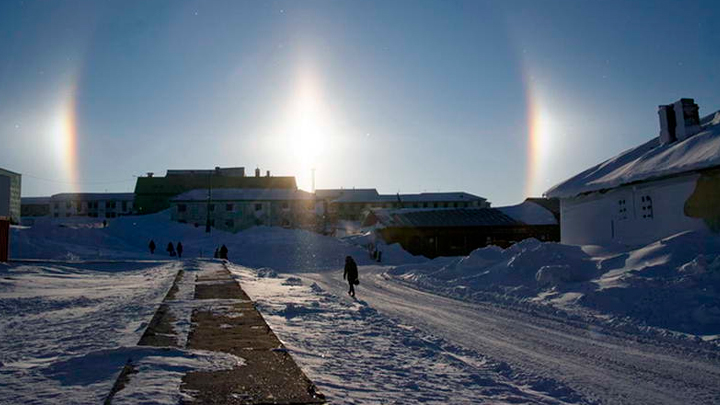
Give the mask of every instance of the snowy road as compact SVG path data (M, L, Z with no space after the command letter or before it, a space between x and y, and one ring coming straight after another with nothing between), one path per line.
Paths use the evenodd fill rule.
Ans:
M382 267L363 267L361 271L361 284L358 290L358 297L367 302L369 306L399 321L442 337L451 342L510 365L515 373L525 373L549 378L562 383L581 394L588 400L603 403L652 404L701 404L720 403L720 363L717 352L707 353L698 348L691 348L629 335L601 330L597 326L540 317L518 310L499 307L495 305L464 302L416 290L384 276ZM314 281L337 296L346 296L346 284L341 278L341 273L306 273L301 276Z

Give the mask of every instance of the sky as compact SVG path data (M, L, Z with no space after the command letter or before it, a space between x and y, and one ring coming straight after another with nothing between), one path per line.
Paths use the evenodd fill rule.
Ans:
M313 168L316 188L376 188L382 193L465 191L487 198L495 206L518 203L587 168L658 135L657 106L690 96L699 104L701 117L720 109L720 2L714 1L350 1L4 1L0 2L0 167L22 173L22 196L41 196L74 191L133 191L136 178L150 171L162 176L167 169L233 167L296 176L299 188L311 190Z

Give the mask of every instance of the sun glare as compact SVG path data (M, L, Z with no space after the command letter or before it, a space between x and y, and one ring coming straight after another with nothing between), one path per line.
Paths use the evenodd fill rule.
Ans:
M300 71L296 85L288 102L285 117L282 121L283 125L282 134L287 146L286 157L291 160L299 187L307 190L311 189L312 179L311 171L326 159L326 153L331 150L334 137L334 125L331 111L322 90L316 70L305 65Z

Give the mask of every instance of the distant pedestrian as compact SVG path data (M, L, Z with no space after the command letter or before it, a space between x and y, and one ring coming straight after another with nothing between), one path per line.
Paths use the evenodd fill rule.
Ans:
M378 251L377 254L377 262L381 262L382 256L382 251Z
M176 255L176 254L174 246L172 243L173 242L169 242L167 246L166 250L171 257L177 256Z
M180 258L182 257L183 247L182 243L180 242L177 243L177 249L176 247L178 257Z
M215 258L219 258L219 250L216 246L216 249L215 249L213 257Z
M149 243L148 247L150 251L151 255L152 253L153 255L156 248L156 246L153 239Z
M222 259L228 259L228 248L223 244L220 249L219 252L221 260Z
M104 219L102 223L104 229L105 228L107 227L107 221Z
M343 279L347 279L349 285L349 289L348 294L353 297L355 297L355 291L354 286L359 284L358 271L357 265L351 256L346 256Z

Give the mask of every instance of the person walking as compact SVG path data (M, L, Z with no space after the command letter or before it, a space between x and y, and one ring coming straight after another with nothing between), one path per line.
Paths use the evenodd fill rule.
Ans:
M173 242L169 242L167 246L166 250L171 257L175 256L176 255L174 245L171 243Z
M228 259L228 248L223 244L220 249L219 252L221 260L222 259Z
M346 256L343 279L347 279L349 285L349 289L348 294L354 298L355 296L355 291L354 286L359 284L358 271L357 265L351 256Z
M151 255L152 253L153 255L156 248L156 246L153 239L149 243L148 247L150 251Z
M178 257L180 258L182 257L183 247L182 243L180 242L177 243L177 249L176 247Z

